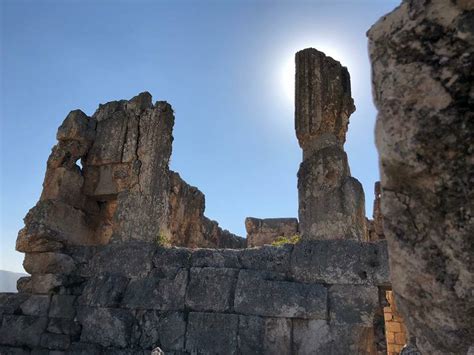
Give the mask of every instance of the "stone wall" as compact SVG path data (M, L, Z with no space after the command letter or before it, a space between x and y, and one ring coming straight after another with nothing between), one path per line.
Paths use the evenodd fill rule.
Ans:
M295 218L272 218L262 219L251 217L247 217L245 221L245 225L247 233L247 247L254 247L272 244L278 237L292 237L299 234L298 225L298 220Z
M402 317L399 313L394 298L393 291L387 291L386 296L388 304L384 309L385 329L386 333L387 349L387 355L399 355L402 349L407 343L407 337L405 325Z
M381 174L383 225L389 248L393 287L397 297L397 304L405 320L410 338L415 337L417 346L423 354L466 354L469 350L474 351L474 304L473 300L474 268L473 258L474 252L473 184L474 120L473 70L474 56L474 2L461 0L453 1L438 0L426 1L405 0L398 8L378 21L368 32L372 74L374 100L378 110L376 136Z
M33 262L32 276L19 280L19 294L0 294L0 354L26 354L33 350L64 351L69 354L149 354L153 348L158 347L170 354L376 354L373 329L375 313L380 309L379 288L389 284L385 242L371 243L337 241L306 242L280 247L266 247L246 249L208 249L162 248L153 243L130 241L102 246L69 247L58 253L48 255L53 262ZM37 253L35 257L44 258L46 253Z
M129 100L114 101L100 106L93 116L89 117L79 110L73 111L67 116L57 133L58 144L54 147L48 160L42 195L36 206L31 209L25 219L25 227L20 232L17 242L17 250L23 252L42 252L59 250L65 245L96 245L133 240L152 241L163 236L175 245L194 247L245 247L245 240L221 229L216 222L210 220L204 216L205 203L204 196L197 188L190 186L180 178L178 174L170 171L168 165L172 149L174 117L172 107L166 102L152 103L151 95L145 92ZM81 159L82 169L75 163Z

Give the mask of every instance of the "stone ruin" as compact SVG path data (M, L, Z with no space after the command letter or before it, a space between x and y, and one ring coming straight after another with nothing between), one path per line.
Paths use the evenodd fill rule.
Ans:
M32 275L18 280L18 294L2 294L0 340L4 354L38 352L145 354L158 347L167 354L340 354L355 353L374 354L384 350L383 323L384 292L390 285L385 241L367 243L362 186L350 174L343 145L350 115L354 110L348 71L339 63L312 48L296 54L296 131L304 155L298 175L299 219L246 219L249 242L224 230L204 216L204 195L169 169L174 117L172 107L165 102L152 103L151 94L142 93L128 101L117 101L101 105L91 118L78 110L70 112L57 132L58 141L48 160L43 192L39 202L28 213L17 241L17 250L26 253L24 267ZM301 234L301 243L276 247L267 245L277 236L289 236Z
M404 353L418 354L415 344L423 354L470 354L474 351L472 205L473 98L472 93L474 51L473 8L472 1L407 0L368 31L373 74L374 98L379 112L377 122L377 145L380 155L381 183L376 185L373 220L364 217L364 195L360 183L351 176L343 146L350 116L354 109L348 71L336 61L311 48L296 54L296 133L304 155L298 173L299 219L246 219L247 240L229 233L204 216L204 195L169 169L174 116L171 106L165 102L152 103L150 94L144 92L130 100L102 104L92 117L73 110L58 130L58 141L49 158L41 201L25 216L25 226L18 235L17 249L25 253L24 268L32 275L18 280L18 293L0 293L0 354L147 354L161 352L168 354L373 354L397 354L404 340L386 341L385 335L403 336L410 344ZM268 246L277 236L301 235L301 242L278 247ZM407 329L399 332L401 311ZM389 276L387 242L391 269Z

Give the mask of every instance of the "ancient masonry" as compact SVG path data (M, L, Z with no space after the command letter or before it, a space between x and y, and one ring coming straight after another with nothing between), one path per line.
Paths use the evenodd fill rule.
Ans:
M381 176L383 222L390 253L391 278L399 310L405 316L408 333L423 354L474 354L474 348L474 203L474 89L474 1L428 1L405 1L395 10L378 21L368 32L375 103L378 109L376 129L376 142L379 153Z
M150 94L143 93L129 100L102 104L91 118L78 110L70 113L58 130L58 141L49 158L40 202L28 212L17 240L17 250L26 253L24 267L32 276L20 279L17 294L0 294L0 354L53 353L82 354L147 354L158 347L168 354L376 354L386 352L383 323L386 289L390 287L386 243L367 236L364 212L364 196L360 183L351 176L343 146L350 116L355 108L351 97L349 73L340 63L312 48L296 54L296 132L303 151L303 160L298 173L299 219L246 219L250 246L259 245L255 248L245 248L245 240L222 229L204 216L204 195L168 169L172 141L173 109L165 102L152 103ZM280 247L266 246L276 235L301 235L301 243ZM76 163L80 158L82 170Z

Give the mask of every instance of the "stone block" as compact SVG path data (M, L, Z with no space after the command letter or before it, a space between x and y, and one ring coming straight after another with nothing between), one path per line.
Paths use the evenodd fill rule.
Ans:
M175 310L184 310L186 288L188 280L188 270L184 269L179 269L174 276L170 276L166 278L161 277L161 273L156 270L152 272L148 276L138 279L130 281L124 296L122 303L124 307L140 309Z
M331 338L330 328L326 320L315 320L293 319L293 350L295 354L303 355L322 354L321 348L324 348Z
M329 289L330 317L331 324L359 324L369 326L373 325L374 321L374 316L379 307L379 303L378 288L374 286L358 285L331 285Z
M247 247L253 247L262 246L266 244L271 244L279 236L291 237L298 234L298 220L295 218L272 218L262 219L250 217L245 218L245 225L247 233Z
M62 334L44 333L41 337L41 342L40 340L41 347L46 348L52 350L66 350L70 345L71 341L69 336L67 335Z
M122 274L127 277L133 277L135 278L142 277L148 274L152 268L152 260L156 249L156 245L152 243L134 242L127 242L129 243L112 244L100 247L92 259L90 269L93 274L109 273L118 274Z
M130 311L122 309L113 309L84 307L80 307L78 310L77 318L82 327L81 338L81 342L97 344L104 347L112 347L125 348L130 344L132 328L134 318Z
M30 351L31 350L27 349L17 347L1 346L0 344L0 354L5 355L30 355Z
M63 249L64 245L59 236L58 233L45 225L41 223L34 223L26 226L19 231L16 243L16 250L20 252L38 252L59 251Z
M50 304L50 295L31 295L22 303L20 307L22 314L26 315L35 316L48 316L48 311Z
M78 342L73 342L67 352L67 354L76 355L102 355L103 351L100 346L94 344Z
M73 272L76 268L75 263L72 257L66 254L54 252L45 252L43 253L27 253L24 260L23 265L26 271L31 274L69 274Z
M77 299L79 304L93 306L114 307L119 305L121 301L129 281L127 277L115 274L103 274L89 279L86 284L81 296Z
M61 125L58 129L56 137L58 141L63 141L74 140L79 141L90 142L94 140L95 134L95 127L96 121L88 117L85 113L80 110L72 110L67 116Z
M239 259L241 252L240 250L228 249L198 249L193 251L191 260L192 266L197 267L205 267L228 268L235 268L237 269L241 267Z
M237 281L238 270L225 268L215 268L211 267L199 268L194 267L190 269L190 278L186 294L186 299L185 303L187 308L194 311L214 311L219 312L230 311L232 307L233 294L235 289L235 285Z
M0 319L3 314L17 314L21 312L21 305L26 301L27 301L30 295L23 293L0 293Z
M74 337L78 336L80 334L81 328L78 322L74 320L62 318L50 318L48 323L47 330L48 332L56 334L63 334L70 335Z
M237 343L238 321L239 316L234 314L210 313L196 313L189 313L186 337L186 349L188 352L201 354L226 354L228 355L237 354Z
M47 325L47 318L45 317L26 316L14 315L4 315L0 329L0 345L20 346L37 347L40 343L40 338Z
M70 295L53 295L52 297L51 304L49 312L49 317L59 318L73 319L76 313L75 304L76 296Z
M57 292L61 287L68 284L68 279L66 276L58 274L36 274L29 277L24 277L20 278L17 282L17 288L19 292L23 292L37 294L49 294Z
M242 270L239 274L234 301L234 308L236 312L243 314L275 317L298 318L326 319L327 315L327 291L324 285L316 284L306 284L270 279L267 273L247 270Z
M280 247L270 246L265 246L258 248L254 248L244 249L241 253L241 264L244 269L250 269L268 271L276 272L285 274L289 272L290 268L290 258L293 245L285 245Z
M256 316L239 316L238 346L239 346L239 354L279 354L283 355L287 354L291 354L291 320L283 318L264 318Z
M302 242L295 245L291 257L291 274L294 279L301 282L321 282L329 284L364 284L384 286L390 285L386 247L386 241L381 241L374 243L369 243L346 240L323 240L319 241Z
M69 205L79 208L83 208L86 202L82 190L84 179L80 170L76 165L71 168L61 167L52 168L54 167L49 167L46 172L45 178L43 184L43 189L40 200L59 200Z
M137 325L135 326L133 335L134 341L140 348L147 349L152 349L158 345L165 351L180 350L184 348L185 335L186 331L186 321L185 314L180 312L164 312L152 311L138 311L137 316Z
M174 274L180 269L185 268L189 268L191 264L191 250L187 248L172 247L170 248L157 248L156 252L153 258L153 265L161 272L163 276Z

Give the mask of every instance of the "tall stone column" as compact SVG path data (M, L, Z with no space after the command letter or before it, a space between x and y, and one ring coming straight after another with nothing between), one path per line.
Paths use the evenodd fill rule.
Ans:
M298 172L299 213L300 229L303 239L351 239L362 240L365 232L364 194L361 184L355 179L351 177L346 154L343 148L350 116L355 110L350 88L350 77L348 71L339 62L312 48L301 50L296 55L295 121L296 134L303 153L303 159Z

